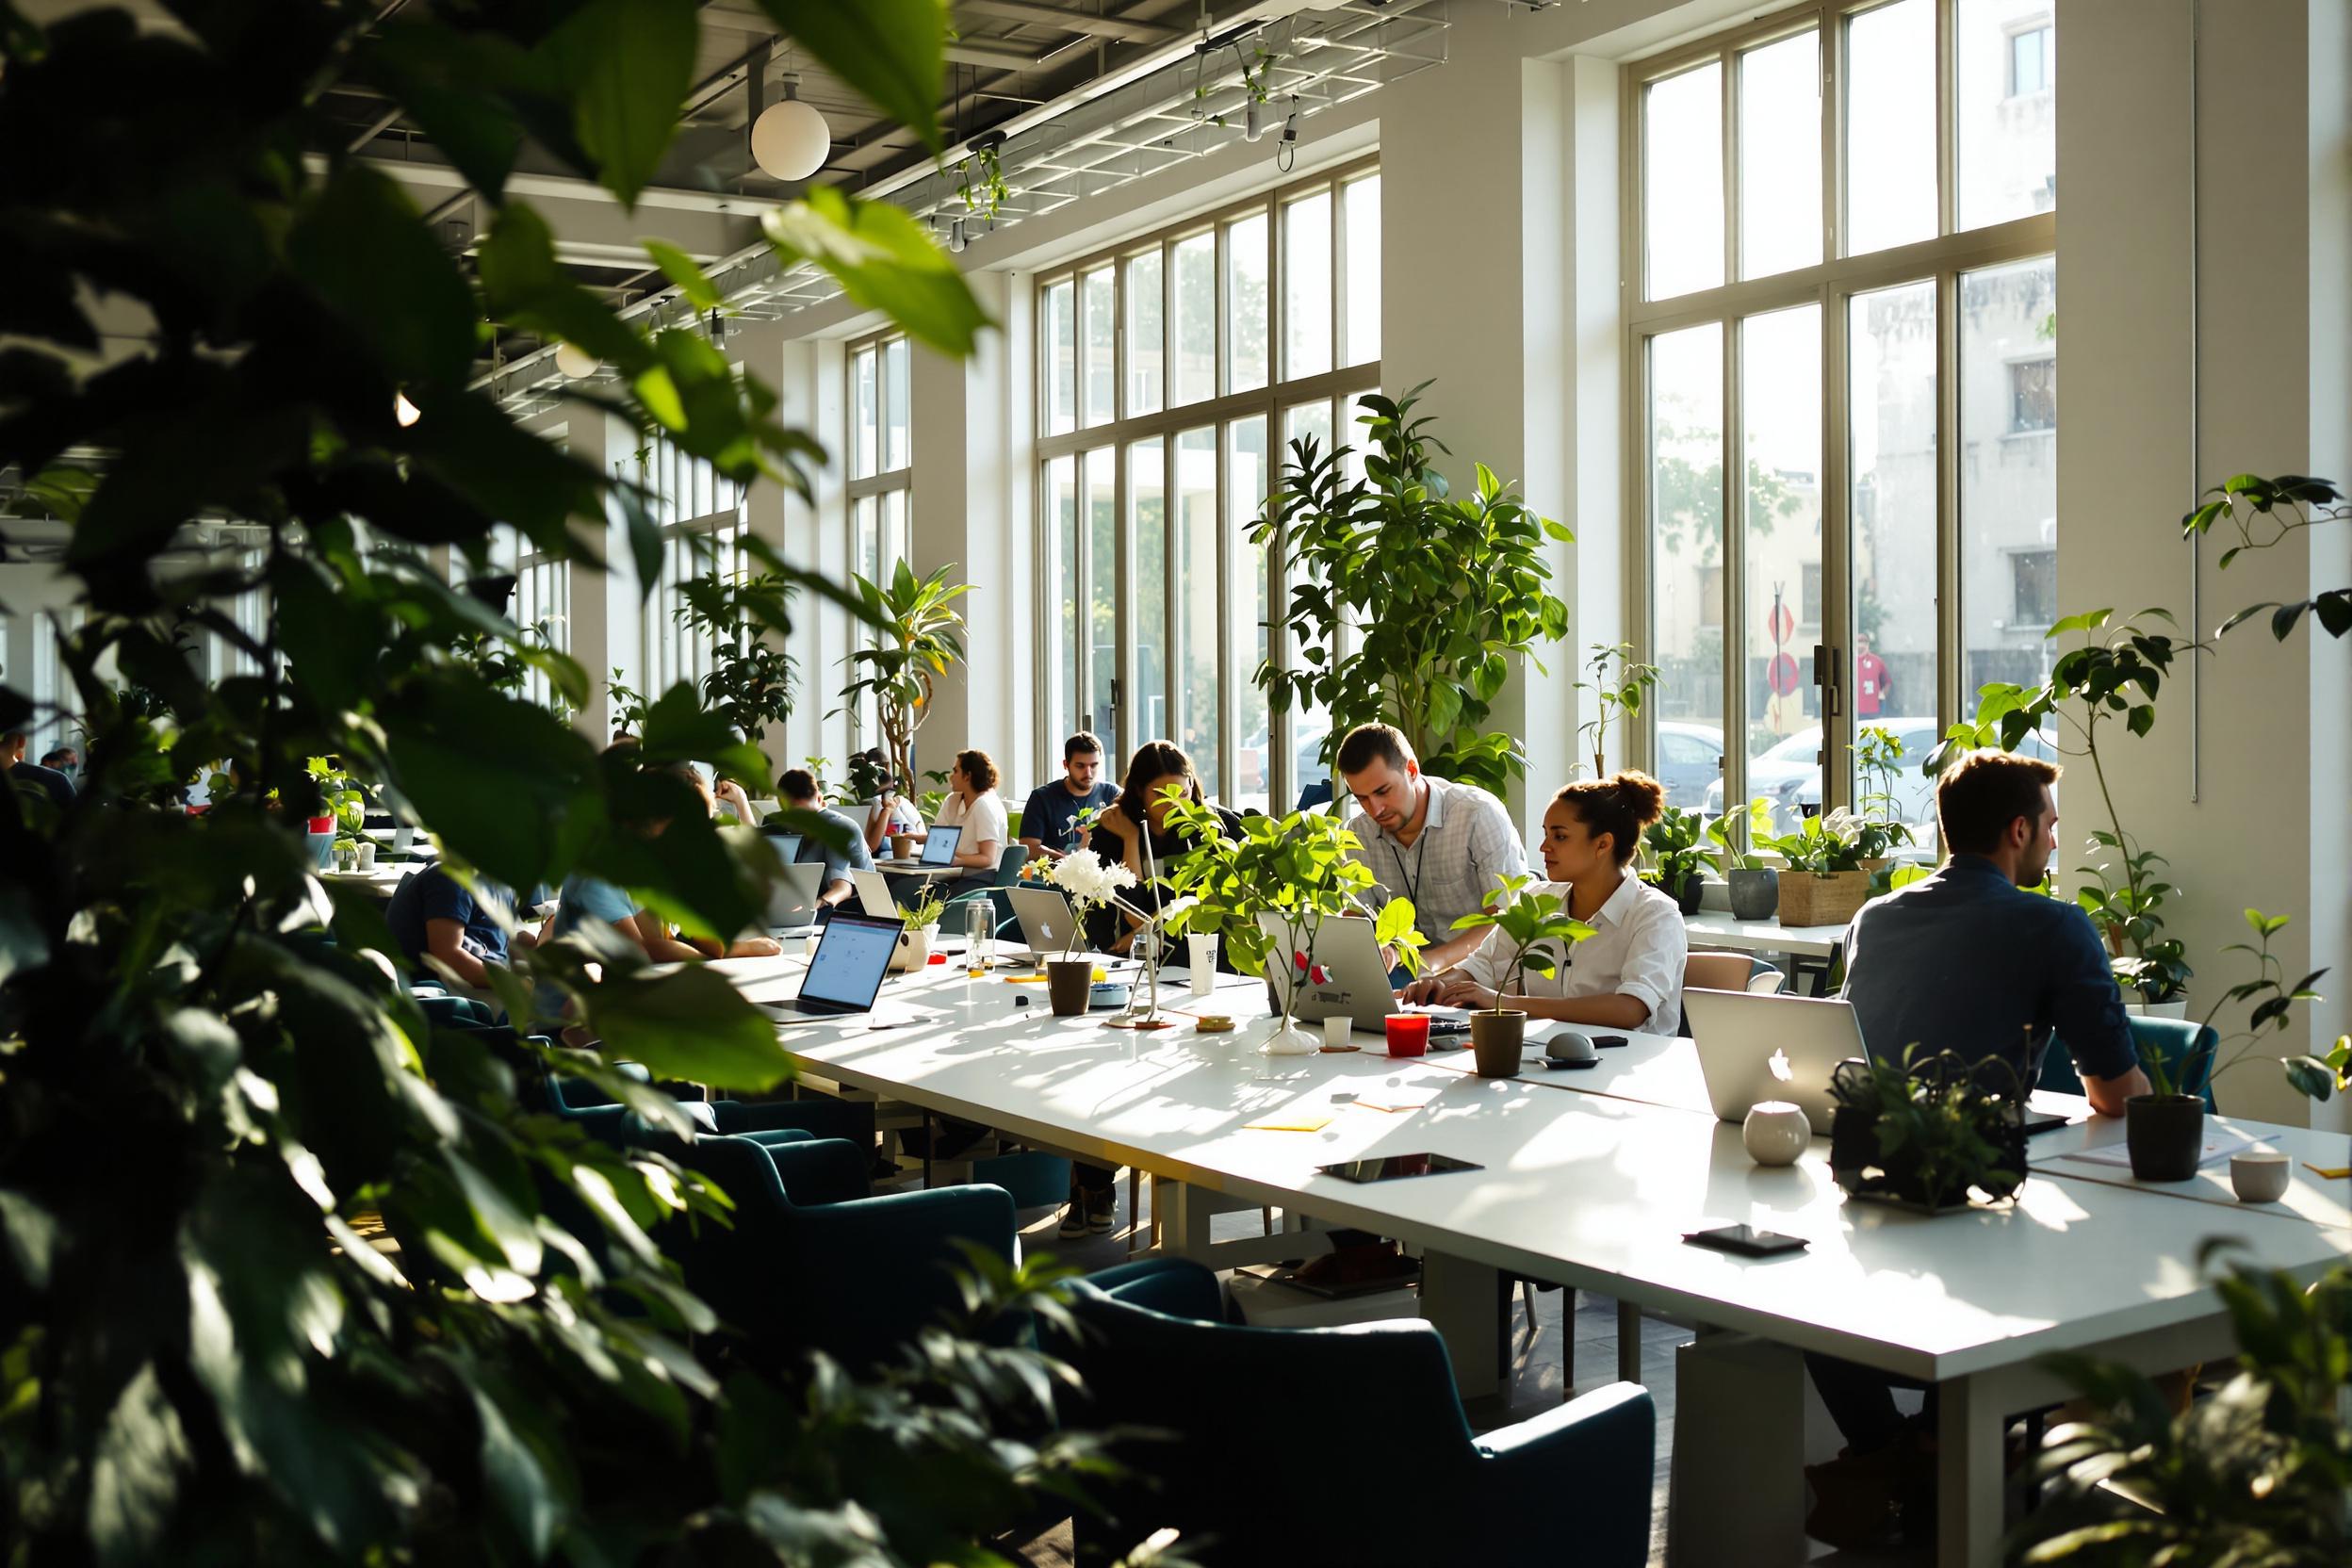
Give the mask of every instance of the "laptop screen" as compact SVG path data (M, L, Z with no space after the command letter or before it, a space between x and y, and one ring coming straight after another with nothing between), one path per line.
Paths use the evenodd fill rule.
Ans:
M960 825L935 825L928 829L919 864L929 867L951 865L956 852L962 830Z
M820 941L799 992L802 1004L822 1004L854 1011L870 1009L884 979L905 923L898 920L883 920L837 908Z
M798 863L804 837L796 833L769 833L769 837L781 861L787 865Z

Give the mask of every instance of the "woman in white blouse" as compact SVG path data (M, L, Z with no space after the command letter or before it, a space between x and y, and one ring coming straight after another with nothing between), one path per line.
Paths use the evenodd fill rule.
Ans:
M1405 1001L1493 1008L1497 986L1508 984L1513 1005L1537 1018L1671 1036L1677 1030L1689 937L1674 899L1642 881L1630 869L1643 828L1660 815L1664 793L1658 782L1639 771L1569 784L1559 792L1544 817L1541 851L1547 880L1533 890L1563 897L1569 913L1594 931L1564 956L1554 942L1543 946L1556 968L1550 978L1530 970L1515 979L1505 972L1512 948L1497 930L1462 963L1439 976L1416 981L1402 993Z
M962 827L953 863L982 874L993 874L1009 839L1008 811L995 787L1000 775L990 757L985 751L968 750L957 753L949 779L950 792L941 808L938 825ZM911 836L921 841L928 835L919 832Z

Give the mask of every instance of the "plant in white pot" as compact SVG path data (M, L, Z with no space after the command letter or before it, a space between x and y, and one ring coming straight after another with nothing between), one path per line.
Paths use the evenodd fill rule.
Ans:
M892 970L909 972L919 971L927 963L947 902L936 882L926 880L911 903L901 901L898 910L906 923L891 965Z
M1410 972L1417 972L1421 945L1411 900L1394 897L1374 915L1364 897L1376 885L1371 870L1351 857L1360 842L1333 814L1309 811L1282 818L1245 817L1239 839L1226 837L1215 811L1202 805L1178 799L1168 813L1167 826L1196 846L1168 862L1176 897L1194 901L1173 909L1167 923L1171 934L1218 933L1238 972L1266 977L1277 1017L1262 1048L1268 1054L1306 1054L1320 1048L1319 1041L1292 1027L1298 1000L1308 984L1319 984L1313 956L1316 937L1326 920L1366 914L1375 920L1377 938ZM1262 916L1275 916L1282 950Z
M1063 956L1047 961L1050 1004L1055 1016L1077 1016L1086 1010L1094 966L1092 956L1081 956L1078 952L1088 910L1108 905L1119 890L1136 886L1135 874L1124 864L1104 861L1095 851L1079 848L1045 865L1040 878L1061 891L1073 908L1073 918Z
M1512 951L1501 968L1502 982L1495 989L1494 1008L1474 1010L1469 1017L1478 1074L1491 1078L1517 1075L1525 1038L1526 1011L1506 1006L1515 983L1524 998L1527 973L1554 976L1561 965L1553 949L1563 958L1569 947L1594 935L1592 926L1573 918L1562 896L1534 890L1540 879L1530 875L1500 879L1493 906L1457 919L1453 930L1494 929Z

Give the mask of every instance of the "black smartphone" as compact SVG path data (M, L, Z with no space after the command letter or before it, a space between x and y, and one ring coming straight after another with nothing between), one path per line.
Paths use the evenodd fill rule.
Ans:
M1541 1058L1542 1066L1548 1070L1577 1070L1593 1069L1600 1065L1597 1058L1587 1060L1575 1060L1546 1056Z
M1483 1166L1438 1153L1413 1153L1354 1161L1316 1167L1317 1171L1352 1183L1364 1184L1426 1175L1481 1169Z
M1609 1048L1626 1047L1630 1044L1628 1037L1621 1035L1599 1035L1592 1037L1596 1048Z
M1762 1258L1804 1250L1810 1245L1806 1239L1758 1229L1746 1224L1735 1224L1683 1234L1682 1239L1688 1244L1742 1256Z
M2028 1111L2023 1119L2023 1132L2028 1137L2070 1124L2070 1118L2055 1113L2036 1113Z

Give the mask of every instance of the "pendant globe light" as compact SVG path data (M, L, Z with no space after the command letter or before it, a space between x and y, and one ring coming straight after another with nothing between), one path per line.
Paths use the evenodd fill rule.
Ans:
M766 107L752 123L750 139L752 155L758 166L770 176L782 181L802 181L816 173L824 165L830 152L830 127L820 111L796 97L797 76L783 77L784 99Z

